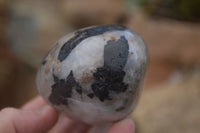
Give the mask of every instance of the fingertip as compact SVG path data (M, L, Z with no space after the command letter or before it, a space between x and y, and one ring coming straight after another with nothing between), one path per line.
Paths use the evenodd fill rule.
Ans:
M44 130L46 131L50 129L54 126L58 119L58 114L56 110L52 107L48 105L47 105L43 107L40 107L42 108L36 110L35 112L40 115L37 116L40 117L38 120L35 121L39 121L40 118L41 120L40 119L41 124L41 129L44 128L45 128Z
M14 125L15 128L17 132L24 133L28 132L31 133L43 133L48 131L54 126L57 121L58 117L58 115L54 108L53 108L48 105L44 106L39 109L30 111L31 110L16 110L11 120Z
M47 104L45 100L44 102L44 99L39 95L37 96L23 105L22 108L24 110L31 110L39 108L45 105L46 104Z
M135 131L135 125L132 119L126 119L124 120L123 120L112 125L108 132L109 133L134 133Z
M42 113L45 114L47 120L52 121L52 124L50 126L51 128L54 124L55 126L55 124L58 120L58 112L52 107L48 105L45 107L43 108L45 108L43 112L42 110Z
M52 107L48 105L44 105L46 106L43 106L37 109L36 112L40 114L43 114L54 113L52 114L56 113L55 109Z
M89 129L90 128L89 125L87 125L83 123L72 120L69 118L65 116L67 115L63 114L60 114L59 119L55 126L54 125L53 129L51 129L49 133L58 133L56 132L61 133L77 133L81 132L82 133L86 133Z
M54 126L58 119L58 114L55 109L48 105L46 105L34 111L25 111L27 110L21 111L24 113L20 116L22 117L17 120L20 121L24 123L26 122L27 123L23 125L23 128L20 124L18 127L23 131L23 129L28 129L30 133L35 133L35 132L39 133L43 133L48 131Z
M135 125L133 120L131 119L125 119L123 123L124 124L126 125L130 132L130 133L134 133L135 131Z

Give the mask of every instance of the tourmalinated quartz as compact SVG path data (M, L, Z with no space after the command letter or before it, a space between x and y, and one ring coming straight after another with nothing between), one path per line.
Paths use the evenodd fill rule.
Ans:
M39 92L47 102L63 113L72 118L90 124L116 121L122 119L132 112L138 100L140 89L140 84L142 83L148 61L148 54L147 47L142 38L135 32L123 26L112 25L108 26L97 26L81 29L66 36L59 40L53 48L52 48L44 59L37 73L37 85Z

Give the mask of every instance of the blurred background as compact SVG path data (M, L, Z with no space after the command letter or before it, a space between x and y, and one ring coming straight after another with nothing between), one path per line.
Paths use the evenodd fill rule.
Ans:
M144 89L137 108L130 116L134 118L137 133L176 133L180 132L185 133L200 133L200 51L200 0L97 0L18 0L0 0L0 109L7 106L20 107L28 100L37 95L37 91L35 83L35 78L37 69L46 53L55 43L60 38L73 30L84 27L94 25L117 24L124 25L138 32L144 39L149 47L150 61L144 85Z

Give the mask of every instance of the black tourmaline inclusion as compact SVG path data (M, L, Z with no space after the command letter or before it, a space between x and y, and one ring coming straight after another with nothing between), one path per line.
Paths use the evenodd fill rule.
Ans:
M44 65L47 63L47 59L46 59L49 53L50 52L48 52L43 60L41 64Z
M121 31L125 30L127 29L123 26L113 25L109 25L111 26L99 26L93 27L83 30L77 31L74 36L75 37L73 37L62 46L60 51L58 55L58 60L62 62L71 52L80 42L89 37L99 35L104 33L108 31L120 30Z
M73 75L73 74L72 70L69 75L68 75L66 79L59 79L57 76L53 75L54 80L55 84L52 85L52 92L50 96L49 97L50 102L53 104L58 105L62 104L67 105L68 103L67 98L71 97L72 95L72 89L74 89L74 87L79 94L83 93L82 92L82 89L78 82L77 83Z
M117 41L113 40L109 40L105 46L104 49L104 66L99 68L98 67L96 71L93 75L95 79L95 82L91 85L94 95L96 96L101 100L99 101L110 100L112 99L109 94L110 91L117 93L125 92L127 88L128 85L123 82L123 79L125 75L125 73L123 70L124 67L127 61L127 59L129 52L129 47L128 42L124 36L120 36L122 37L118 40Z

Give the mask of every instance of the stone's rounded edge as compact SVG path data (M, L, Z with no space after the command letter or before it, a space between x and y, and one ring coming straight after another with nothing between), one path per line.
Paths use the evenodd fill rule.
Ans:
M143 41L143 45L145 49L145 51L146 55L145 53L146 59L146 65L148 68L149 60L149 53L148 46L145 40L144 41L144 37L143 39L142 36L138 33L131 29L126 29L136 35L141 41L142 43Z

